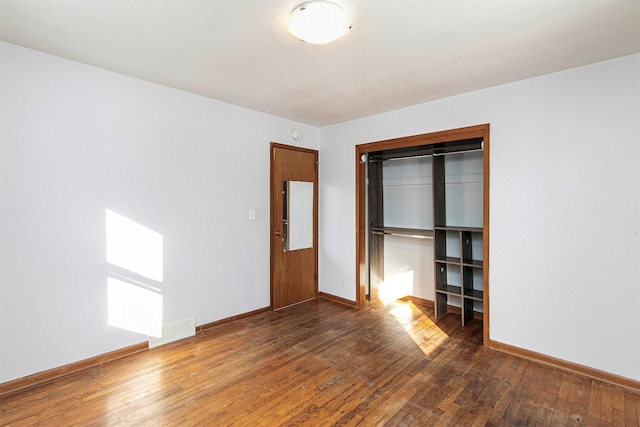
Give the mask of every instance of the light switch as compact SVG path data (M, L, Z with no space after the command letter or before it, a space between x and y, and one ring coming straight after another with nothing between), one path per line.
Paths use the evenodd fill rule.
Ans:
M249 212L249 220L251 221L255 221L256 217L256 213L255 209L250 209Z

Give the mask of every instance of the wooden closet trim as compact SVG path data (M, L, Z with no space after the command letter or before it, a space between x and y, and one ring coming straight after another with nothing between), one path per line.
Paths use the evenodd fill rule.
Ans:
M410 136L379 141L356 145L355 149L356 191L356 306L363 309L366 298L366 268L365 255L366 251L365 194L365 164L361 159L361 155L379 151L406 148L481 137L484 141L483 200L483 275L484 287L483 310L483 344L488 347L490 342L489 335L490 325L489 304L489 194L490 128L490 124L483 124L473 126Z

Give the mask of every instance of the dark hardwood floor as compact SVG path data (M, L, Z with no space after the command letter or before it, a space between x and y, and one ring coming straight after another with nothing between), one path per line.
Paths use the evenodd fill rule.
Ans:
M402 301L385 306L378 303L360 311L326 300L321 299L273 313L268 312L214 328L194 338L164 346L78 373L34 389L7 396L0 401L0 425L83 426L227 426L323 425L458 426L506 425L511 426L638 426L640 419L640 395L600 382L481 347L482 326L476 320L462 329L458 316L447 316L435 325L433 309Z

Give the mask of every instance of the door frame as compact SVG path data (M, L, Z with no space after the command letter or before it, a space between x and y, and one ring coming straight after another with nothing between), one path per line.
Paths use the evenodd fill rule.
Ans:
M366 215L365 194L367 190L365 171L365 164L362 160L362 155L372 152L395 149L415 147L445 142L482 137L484 142L483 169L483 273L484 288L483 309L483 345L490 346L489 332L490 328L489 303L490 298L489 289L489 188L490 178L489 170L490 154L490 124L472 126L404 137L361 144L355 146L356 194L356 304L358 308L363 308L366 300L366 277L367 273L366 256Z
M315 278L315 299L319 294L318 285L319 281L318 268L318 193L319 189L318 176L318 162L319 154L318 150L278 143L271 141L269 154L270 162L270 188L269 199L270 221L270 307L273 312L274 308L274 251L276 226L275 225L273 199L274 191L278 191L274 186L274 148L277 148L296 151L313 154L315 158L314 179L315 183L314 187L313 204L313 242Z

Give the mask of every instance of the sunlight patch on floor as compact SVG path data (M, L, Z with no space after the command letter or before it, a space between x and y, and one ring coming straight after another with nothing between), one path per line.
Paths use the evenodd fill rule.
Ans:
M416 306L413 302L407 301L397 300L386 304L389 309L389 313L394 316L401 325L409 337L415 342L425 355L429 355L449 339L448 335L434 323L432 319L427 316L422 312L423 308Z

